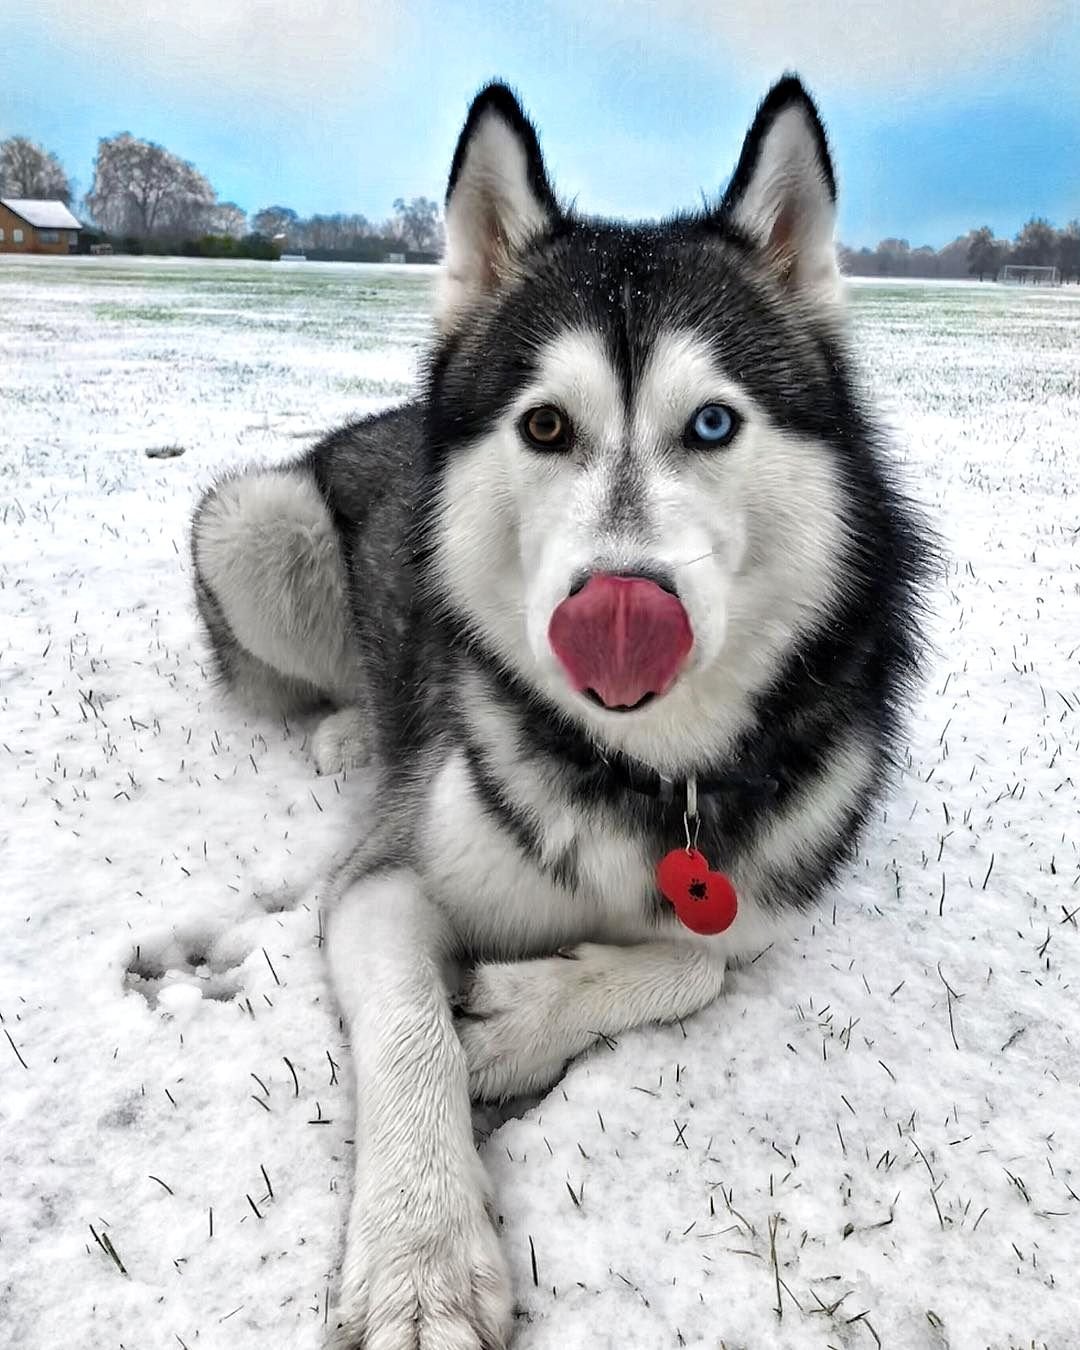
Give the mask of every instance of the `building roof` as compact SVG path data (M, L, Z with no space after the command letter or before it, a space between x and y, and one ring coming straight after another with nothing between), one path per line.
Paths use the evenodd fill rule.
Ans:
M45 229L81 229L81 223L61 201L0 198L0 203L33 227Z

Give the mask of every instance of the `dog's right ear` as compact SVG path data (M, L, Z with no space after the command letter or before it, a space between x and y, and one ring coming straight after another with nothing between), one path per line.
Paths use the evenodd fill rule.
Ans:
M559 217L559 209L545 172L536 132L513 94L504 84L494 83L482 90L472 103L453 158L445 207L446 250L436 303L436 319L444 335L454 331L464 313L483 296L496 290L511 272L515 258L532 239L551 228Z

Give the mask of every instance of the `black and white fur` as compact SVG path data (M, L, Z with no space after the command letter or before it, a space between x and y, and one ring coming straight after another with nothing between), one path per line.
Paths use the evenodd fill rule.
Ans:
M374 820L344 870L328 937L334 987L350 1033L357 1094L357 1171L340 1288L338 1344L368 1350L469 1350L506 1345L512 1299L470 1126L470 1096L497 1098L547 1087L596 1038L694 1013L721 992L727 959L765 944L786 915L814 901L837 873L885 780L917 654L917 599L925 568L922 528L895 488L847 366L842 292L833 243L835 184L824 132L813 104L796 78L784 78L762 103L725 196L715 210L633 227L585 218L561 208L548 182L534 130L505 86L489 86L473 102L452 165L435 340L422 394L414 404L343 427L294 464L225 478L198 505L193 533L197 599L223 678L266 709L332 704L315 740L321 768L370 759L380 776ZM546 640L551 613L581 575L600 570L670 576L694 626L691 663L669 693L631 714L600 708L570 689ZM643 773L676 781L732 774L747 787L701 798L701 849L739 888L739 918L722 937L700 938L680 926L655 890L655 863L685 839L681 789L669 803L634 788ZM518 419L536 404L557 404L578 428L571 452L543 455L523 444ZM738 410L742 429L729 446L709 453L685 448L682 431L696 408L716 400ZM457 962L472 967L454 1002ZM772 796L752 789L762 777L779 785Z

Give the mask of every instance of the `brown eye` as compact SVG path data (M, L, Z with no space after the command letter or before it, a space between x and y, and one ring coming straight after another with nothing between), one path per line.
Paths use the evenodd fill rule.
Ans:
M544 405L531 410L524 415L519 425L522 434L526 441L536 449L552 451L565 450L570 444L570 425L568 420L560 410L550 405Z

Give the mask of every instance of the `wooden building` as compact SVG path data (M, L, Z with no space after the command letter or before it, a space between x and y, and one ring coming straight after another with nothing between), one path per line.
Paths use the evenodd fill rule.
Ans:
M0 198L0 253L68 254L77 251L80 223L63 203L58 201Z

